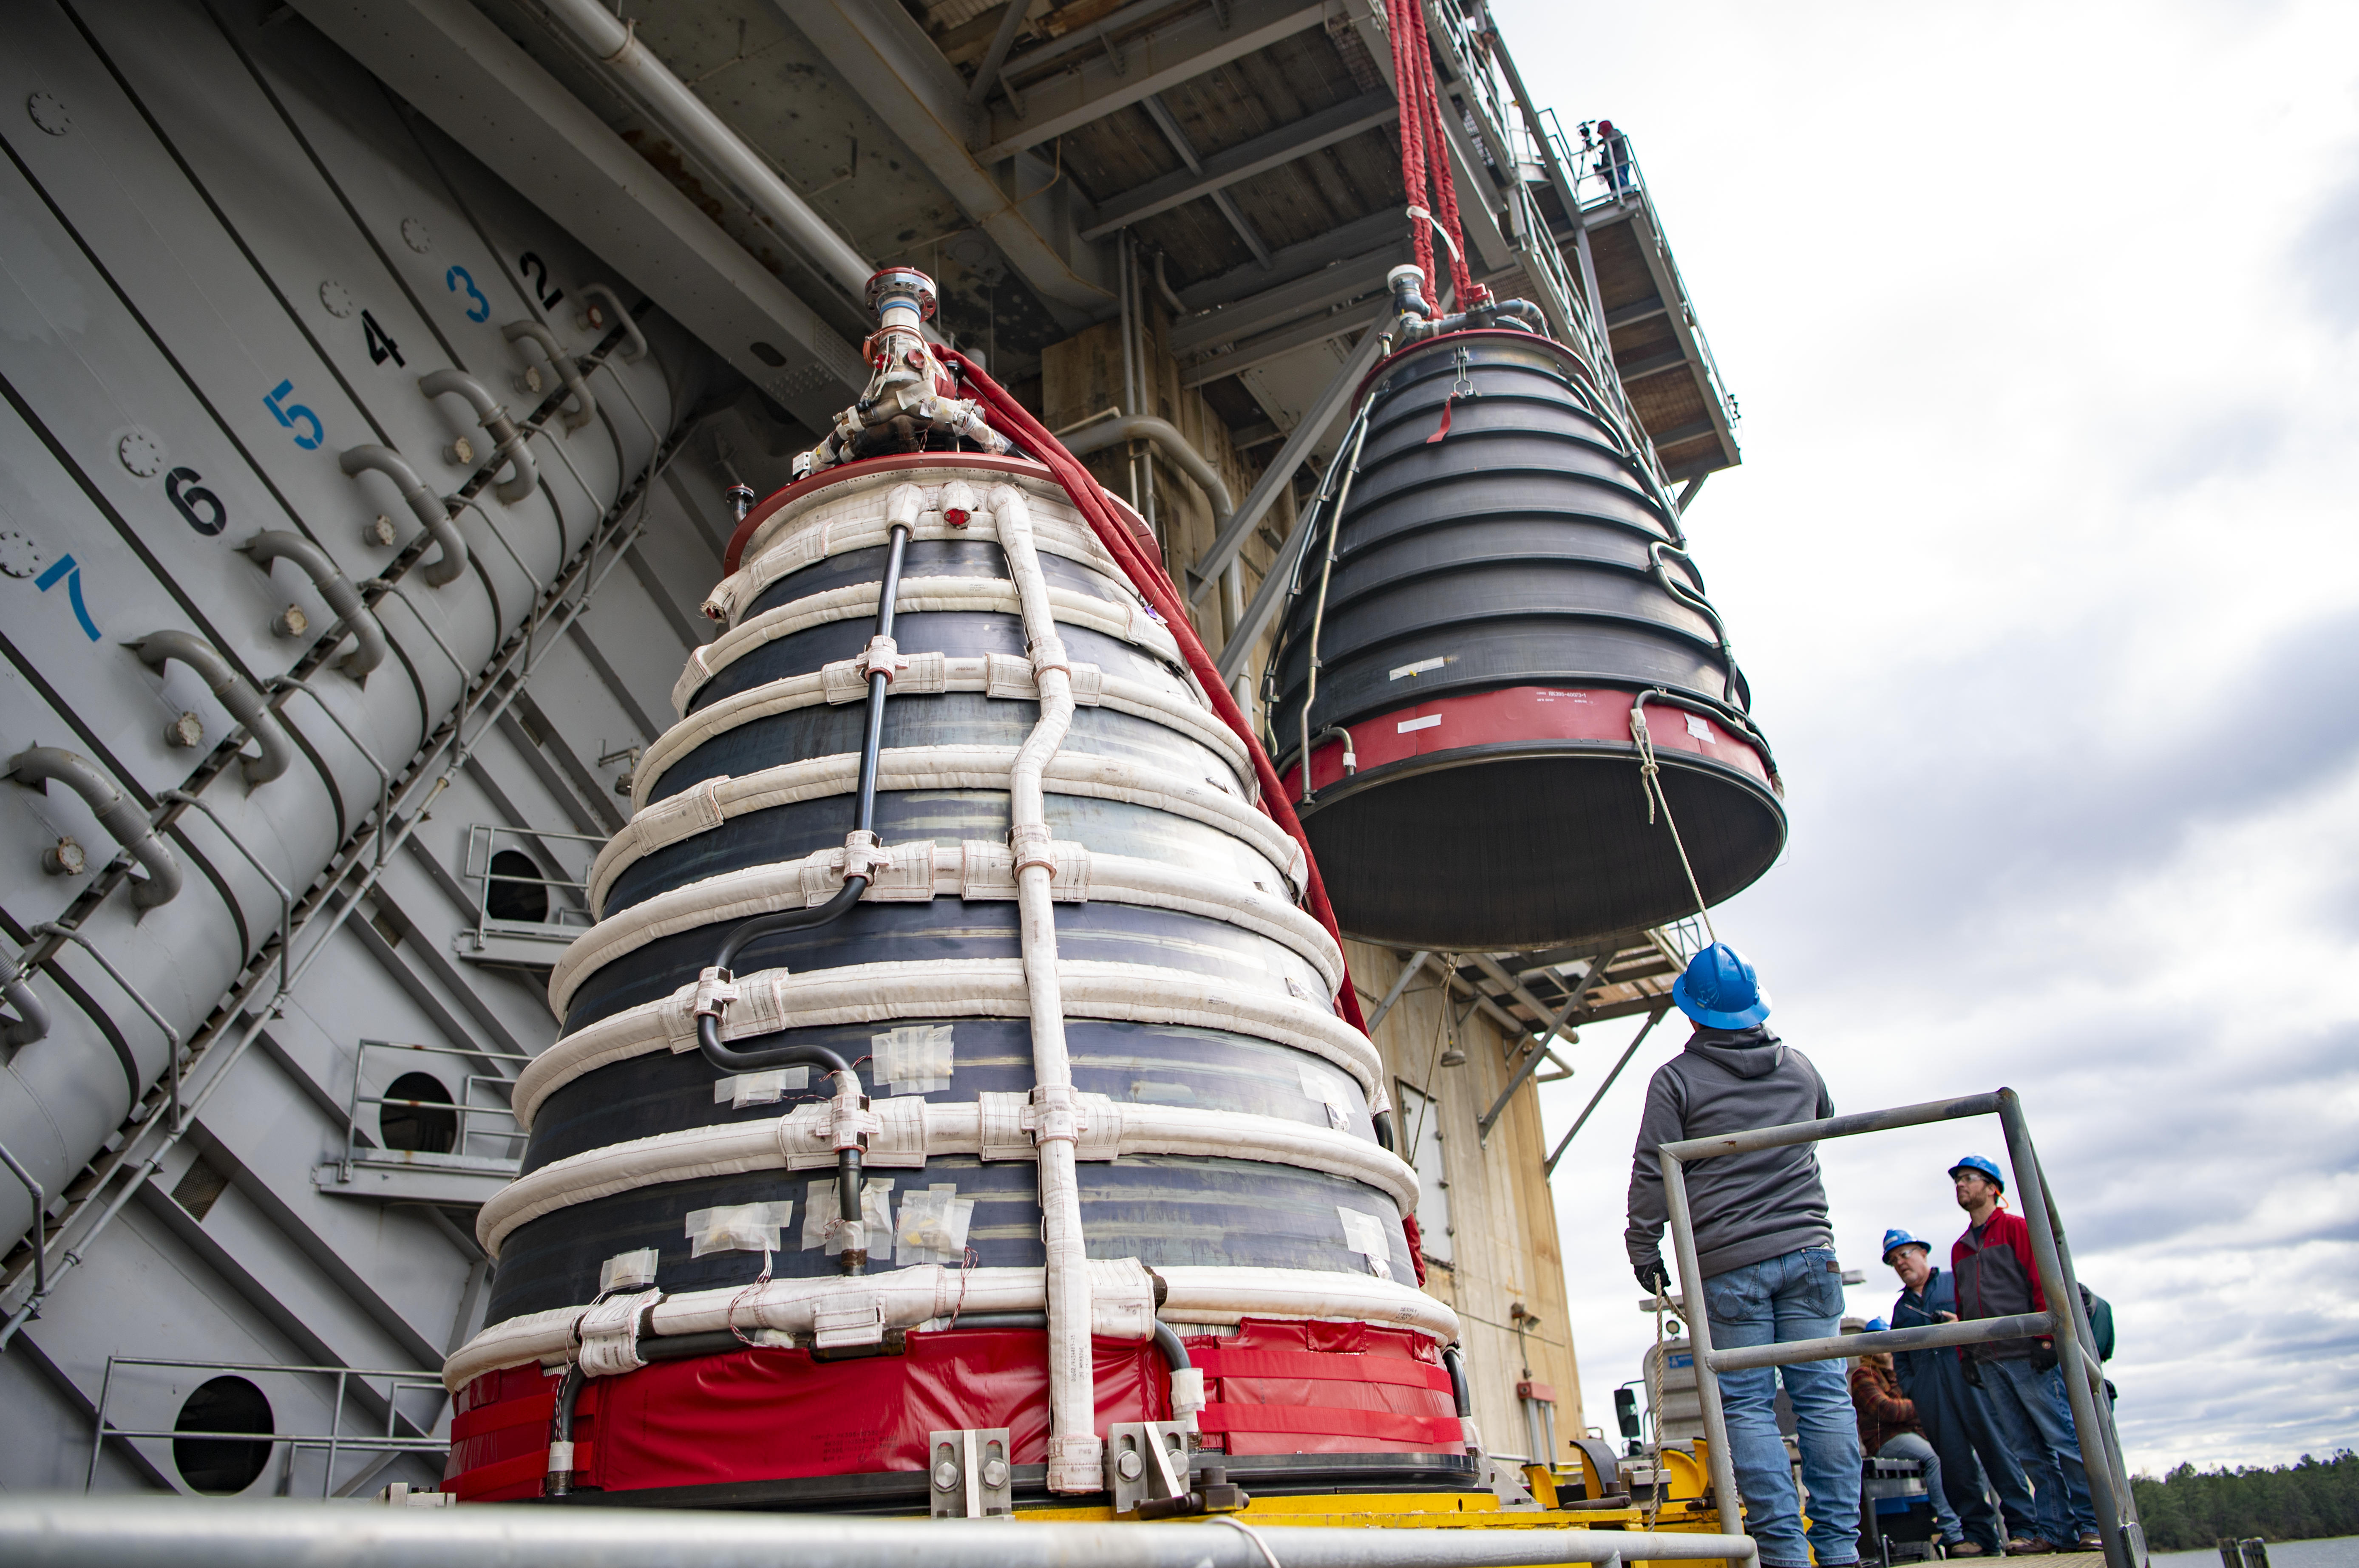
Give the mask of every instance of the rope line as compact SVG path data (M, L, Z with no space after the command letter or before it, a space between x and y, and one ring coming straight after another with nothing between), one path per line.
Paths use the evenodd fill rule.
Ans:
M1644 693L1633 704L1630 719L1630 732L1639 755L1643 794L1647 799L1649 825L1654 824L1658 801L1664 824L1669 827L1685 876L1708 936L1716 944L1718 939L1660 778L1660 771L1645 716Z

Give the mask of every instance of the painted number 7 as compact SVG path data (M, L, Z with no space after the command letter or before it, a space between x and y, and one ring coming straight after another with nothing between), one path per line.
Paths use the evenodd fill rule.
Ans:
M462 288L475 305L464 313L470 320L480 322L486 320L491 311L490 302L481 292L464 267L453 265L446 272L446 285L449 290L455 293Z
M283 380L265 399L266 406L282 427L293 429L299 422L309 424L310 435L299 433L292 437L298 446L308 450L319 449L324 438L323 428L317 416L306 406L299 404L282 406L281 400L293 393L291 381Z

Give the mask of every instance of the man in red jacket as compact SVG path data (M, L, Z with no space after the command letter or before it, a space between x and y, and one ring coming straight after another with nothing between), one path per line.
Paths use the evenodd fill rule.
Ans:
M2040 1536L2031 1544L2032 1551L2102 1550L2073 1422L2051 1341L2014 1339L1965 1347L1970 1377L1977 1380L1991 1420L2029 1478ZM1957 1201L1969 1216L1970 1227L1952 1246L1952 1271L1961 1321L2047 1311L2047 1305L2035 1264L2027 1222L2004 1207L2006 1184L1995 1162L1982 1155L1967 1155L1950 1170Z

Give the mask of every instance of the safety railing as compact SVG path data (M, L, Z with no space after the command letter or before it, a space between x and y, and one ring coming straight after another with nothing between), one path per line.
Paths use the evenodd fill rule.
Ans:
M515 1077L490 1065L506 1062L519 1072L530 1055L364 1039L358 1043L346 1107L346 1137L339 1174L349 1183L355 1167L433 1165L514 1177L518 1168L525 1137L509 1100ZM440 1100L363 1091L368 1085L381 1081L390 1089L414 1072L441 1081L433 1069L438 1058L491 1070L461 1070L453 1098ZM447 1116L448 1148L401 1147L391 1143L384 1126L386 1109L409 1112L413 1127L424 1127ZM364 1145L364 1116L375 1115L379 1141Z
M1724 1522L1733 1522L1737 1487L1719 1381L1720 1374L1871 1354L1980 1345L2023 1338L2052 1338L2109 1568L2147 1568L2147 1554L2093 1336L2081 1299L2060 1216L2049 1191L2017 1093L2005 1087L1992 1093L1661 1144L1658 1151L1682 1298L1692 1308L1707 1300L1683 1173L1690 1162L1995 1114L2001 1122L2048 1311L1854 1335L1715 1350L1708 1312L1688 1313L1712 1482Z
M375 1369L342 1367L241 1363L110 1356L103 1370L85 1481L85 1493L94 1489L106 1441L268 1444L282 1449L276 1495L291 1496L299 1454L322 1454L320 1498L337 1497L338 1465L345 1457L386 1459L408 1453L437 1459L447 1456L450 1439L431 1433L448 1399L439 1372L413 1369ZM282 1400L299 1390L285 1387L290 1381L317 1392L320 1381L331 1384L326 1431L288 1432L271 1431L115 1427L109 1422L109 1408L119 1393L117 1372L129 1368L259 1379L278 1386ZM346 1429L348 1412L358 1419L355 1404L374 1406L370 1417L382 1416L382 1429ZM383 1464L364 1466L345 1478L345 1494L372 1477ZM405 1393L424 1396L412 1403L431 1409L422 1419L399 1408ZM272 1456L255 1466L257 1482Z
M469 827L462 875L476 884L475 923L472 935L473 956L514 956L528 963L551 964L562 947L592 925L588 890L589 869L604 837L477 823Z

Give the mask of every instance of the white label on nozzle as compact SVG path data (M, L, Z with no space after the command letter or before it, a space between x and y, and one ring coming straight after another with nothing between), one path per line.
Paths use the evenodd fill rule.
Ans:
M653 1247L616 1255L602 1263L599 1282L599 1294L603 1295L617 1289L629 1289L653 1283L657 1276L659 1251Z
M777 1103L786 1092L804 1090L809 1085L809 1066L795 1066L723 1077L714 1084L713 1102L737 1108Z
M686 1234L692 1243L692 1258L721 1250L746 1250L768 1252L778 1250L781 1228L791 1220L794 1205L789 1201L718 1206L691 1211L686 1217Z
M1684 714L1686 730L1689 735L1710 743L1715 740L1709 723L1701 716L1691 713Z
M823 1249L829 1256L845 1250L844 1227L841 1220L838 1178L832 1174L810 1182L800 1238L800 1249ZM878 1235L889 1234L891 1223L890 1199L894 1180L864 1176L861 1205L863 1220Z
M1391 1280L1390 1248L1385 1222L1375 1216L1339 1206L1337 1209L1347 1248L1366 1257L1372 1272L1380 1278Z
M1436 656L1394 668L1389 672L1389 679L1396 680L1418 675L1426 671L1443 667L1448 661L1445 657Z
M951 1025L911 1025L872 1035L875 1080L880 1087L889 1085L895 1094L917 1094L949 1087L953 1069L953 1030Z
M1441 723L1441 715L1430 715L1420 718L1400 721L1397 724L1397 732L1403 734L1437 727Z

